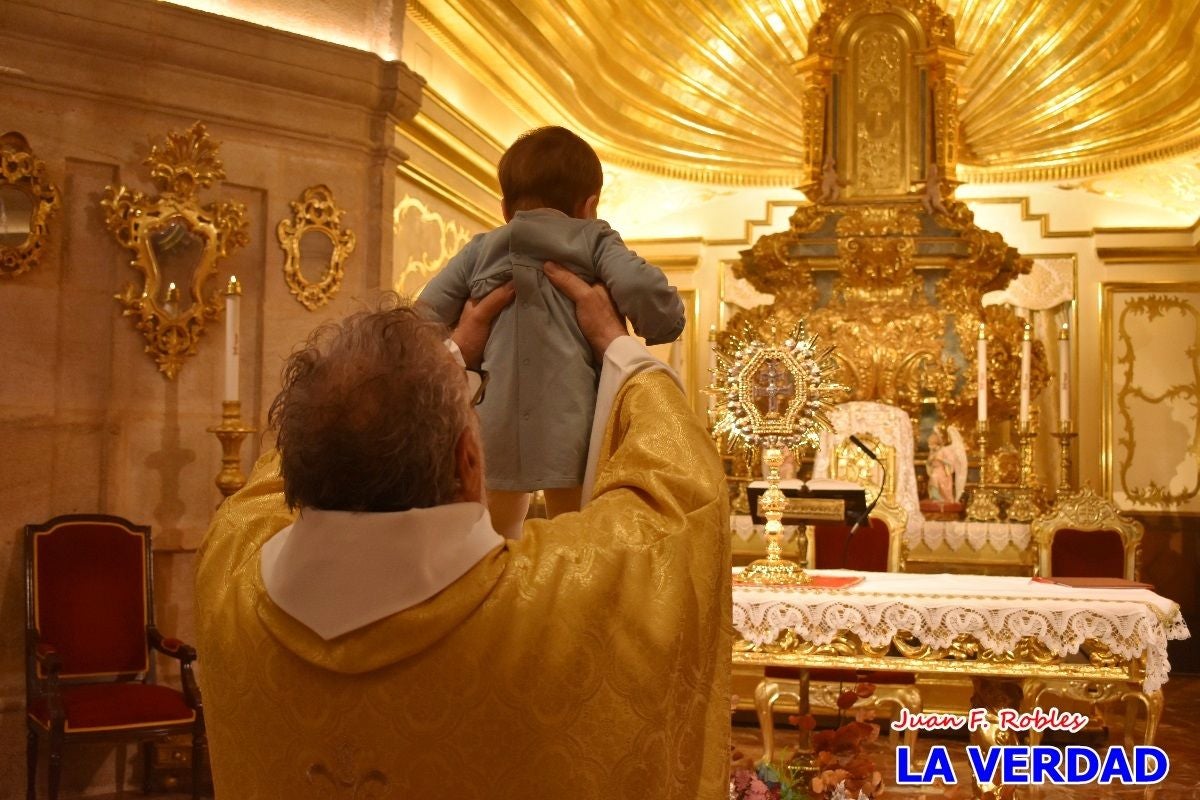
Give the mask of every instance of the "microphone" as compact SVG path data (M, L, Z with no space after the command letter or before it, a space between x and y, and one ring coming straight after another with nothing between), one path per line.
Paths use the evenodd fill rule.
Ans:
M849 440L871 459L874 461L879 462L878 456L855 435L849 435Z
M856 519L851 528L844 542L842 564L844 569L848 559L848 553L851 542L858 530L876 506L882 494L882 489L886 483L887 475L886 465L881 461L873 451L854 435L850 435L848 439L865 454L879 465L881 469L881 480L875 497L872 501Z

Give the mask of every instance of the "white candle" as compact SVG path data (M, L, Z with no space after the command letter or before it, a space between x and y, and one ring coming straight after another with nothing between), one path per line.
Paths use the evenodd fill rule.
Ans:
M229 402L237 401L239 397L239 360L240 298L242 289L235 276L231 276L225 292L226 327L224 369L224 401Z
M987 422L987 342L985 324L981 322L978 329L977 350L977 385L978 389L977 404L977 421L982 422Z
M1029 423L1031 351L1031 325L1027 322L1024 327L1021 346L1020 383L1020 396L1019 419L1020 424L1024 429Z
M1058 373L1059 377L1059 408L1060 424L1065 428L1071 421L1070 394L1070 362L1069 327L1067 323L1063 323L1059 335L1058 345L1059 365Z

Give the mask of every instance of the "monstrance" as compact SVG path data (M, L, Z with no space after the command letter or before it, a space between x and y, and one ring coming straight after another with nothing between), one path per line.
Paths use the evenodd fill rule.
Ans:
M771 317L761 327L769 332L765 338L748 324L741 334L731 334L725 348L715 348L717 363L711 392L724 401L724 411L713 429L714 436L725 436L730 448L741 447L748 452L761 447L769 485L758 504L766 523L767 557L752 562L740 575L738 582L771 585L807 584L810 580L800 566L781 557L780 538L786 499L779 486L784 447L790 450L798 460L801 449L819 445L819 432L831 428L827 415L834 394L846 388L831 379L837 367L832 346L820 347L817 335L807 335L802 320L781 336L779 322Z

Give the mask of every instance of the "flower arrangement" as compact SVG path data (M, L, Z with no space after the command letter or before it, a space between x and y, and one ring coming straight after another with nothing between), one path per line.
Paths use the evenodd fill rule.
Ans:
M862 699L871 697L876 690L873 684L863 682L841 692L837 698L838 720L833 729L817 731L813 715L789 716L789 722L810 735L811 751L796 751L789 760L778 766L764 764L755 769L752 761L735 751L729 796L730 800L873 800L884 792L882 775L866 747L879 738L879 726L870 722L874 715L873 708L855 708L853 718L845 721L844 716ZM818 773L806 782L814 759Z

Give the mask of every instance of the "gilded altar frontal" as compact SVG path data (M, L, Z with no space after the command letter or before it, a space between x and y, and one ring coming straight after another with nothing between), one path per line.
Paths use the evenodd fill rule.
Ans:
M554 563L516 556L498 591L519 609L546 580L570 598L611 566L615 610L580 632L545 605L545 654L520 658L528 685L511 696L447 664L434 682L393 694L418 698L401 739L455 797L455 769L473 781L487 759L451 769L424 738L422 724L454 738L452 693L471 698L478 729L454 739L453 752L550 724L610 730L613 742L511 758L577 782L561 791L524 786L528 796L589 796L606 770L626 787L659 785L643 769L655 755L695 745L706 763L672 769L671 788L730 784L739 799L775 764L775 796L796 785L815 798L904 796L896 764L915 782L939 768L964 776L961 796L1002 797L1019 779L989 781L967 769L966 747L1093 747L1122 746L1161 747L1172 761L1160 798L1200 793L1200 728L1186 713L1200 689L1200 653L1186 626L1200 615L1200 28L1200 0L758 0L103 0L0 0L0 443L0 575L0 797L119 797L136 790L234 798L211 761L229 737L199 698L207 685L236 695L236 675L207 676L203 641L224 641L195 597L233 597L304 645L305 666L254 665L263 693L339 661L304 623L259 597L253 568L245 586L196 586L213 520L264 513L246 528L267 543L292 510L246 499L274 497L280 391L307 368L293 354L360 311L432 297L501 233L506 247L450 301L466 329L490 291L510 282L515 304L488 319L521 332L451 347L486 426L511 417L516 462L568 449L557 414L529 414L531 400L568 397L563 363L536 363L543 380L520 382L530 342L572 349L581 375L579 479L479 500L494 522L514 512L514 530L549 530L614 485L603 469L642 408L660 415L644 441L688 431L688 456L659 464L672 447L645 446L645 469L620 473L664 492L718 486L710 548L720 548L719 603L666 591L702 558L639 570L599 549ZM309 698L305 719L337 720L338 747L243 753L239 775L291 757L304 768L278 783L321 796L405 797L407 784L333 707ZM526 132L561 126L598 159L597 184L569 202L517 190L501 161ZM719 631L677 631L679 648L719 643L723 657L671 676L633 668L626 684L604 683L641 656L599 630L657 642L692 600ZM597 354L546 263L569 255L568 273L611 294L638 356ZM72 608L137 616L137 651L122 663L97 616L63 617L62 628L97 633L97 660L79 664L52 642L54 592L104 586ZM985 735L942 722L1054 708L1079 725ZM874 768L837 776L822 748L849 721L881 727L854 742ZM698 729L624 746L619 721L676 715ZM158 700L101 702L82 723L76 694L148 682ZM586 720L553 702L598 685L621 712ZM571 250L519 232L527 215L548 214L577 232ZM389 694L384 674L319 684ZM103 544L63 546L62 527L85 523ZM529 310L529 286L563 302ZM611 252L644 277L623 285ZM652 309L670 317L671 336L645 323ZM1063 785L1063 797L1124 797ZM656 514L684 508L675 496L650 503ZM488 560L458 574L504 572ZM439 596L477 598L455 582ZM120 561L127 581L99 577ZM541 676L569 662L571 680ZM486 703L521 696L494 715ZM549 151L525 169L550 169Z

